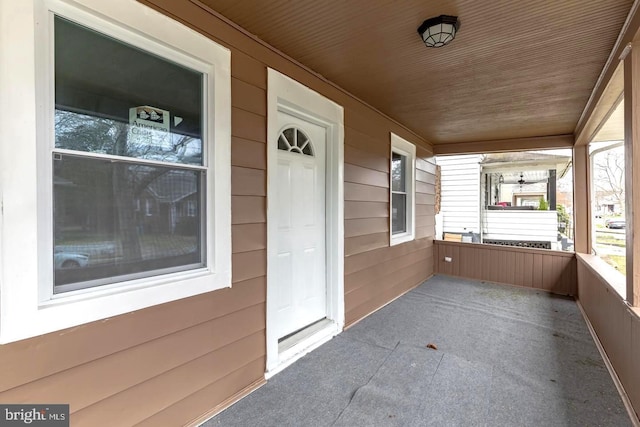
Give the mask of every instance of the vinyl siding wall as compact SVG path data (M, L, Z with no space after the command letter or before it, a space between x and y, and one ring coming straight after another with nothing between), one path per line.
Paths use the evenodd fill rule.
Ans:
M441 170L441 206L440 211L443 222L443 231L447 233L480 232L480 198L481 194L480 179L480 165L481 155L454 155L452 156L439 156L436 161Z
M181 425L200 420L263 382L265 365L266 224L266 70L268 66L286 74L343 106L345 110L345 298L346 324L350 325L427 279L433 271L434 197L435 168L430 145L349 95L248 36L190 0L154 0L144 2L203 33L232 50L232 215L233 287L10 344L0 346L0 403L70 403L72 426ZM389 248L389 175L390 131L417 145L416 198L416 241Z

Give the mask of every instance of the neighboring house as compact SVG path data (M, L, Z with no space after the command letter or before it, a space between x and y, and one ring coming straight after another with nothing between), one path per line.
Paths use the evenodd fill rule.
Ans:
M557 203L557 183L570 169L571 157L538 152L521 152L517 153L494 153L482 155L438 156L437 163L441 169L441 210L437 220L442 222L443 234L460 235L461 240L508 245L547 248L562 248L558 238ZM541 199L548 205L548 209L540 210Z

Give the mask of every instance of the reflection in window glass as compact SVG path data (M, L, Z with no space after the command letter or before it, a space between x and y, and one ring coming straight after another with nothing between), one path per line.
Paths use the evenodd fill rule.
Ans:
M55 129L56 133L55 144L56 148L161 161L202 165L202 133L203 77L202 73L191 70L56 16L55 21L55 100L56 106Z
M406 191L406 165L405 167L406 160L406 156L401 155L397 153L392 153L392 191Z
M612 142L602 142L590 144L590 150L592 185L591 195L593 232L592 240L594 253L621 273L626 275L626 247L625 194L625 155L623 141L614 141Z
M436 160L441 169L440 184L440 213L436 215L436 228L441 239L446 232L449 238L457 238L464 242L484 243L519 247L573 251L573 203L572 154L570 149L563 149L447 156L438 156Z
M201 200L202 172L64 155L54 155L54 207L55 287L78 282L110 283L120 280L125 276L144 272L156 274L170 268L179 270L203 265L200 252L202 241L201 219L197 206ZM141 204L146 207L143 213L138 208Z
M391 170L392 192L392 203L391 207L392 225L392 234L403 233L407 231L407 205L406 182L406 161L407 157L394 152L392 154Z

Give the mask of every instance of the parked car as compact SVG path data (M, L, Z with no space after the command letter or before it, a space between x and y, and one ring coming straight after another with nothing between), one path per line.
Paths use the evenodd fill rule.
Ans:
M604 226L610 229L624 229L626 225L625 220L623 219L607 219Z
M87 254L69 252L56 250L54 253L54 269L65 269L82 268L87 267L89 259L89 255Z

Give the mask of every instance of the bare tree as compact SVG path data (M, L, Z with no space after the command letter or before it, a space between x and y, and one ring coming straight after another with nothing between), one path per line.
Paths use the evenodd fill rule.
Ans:
M597 203L603 198L613 198L624 210L625 200L625 172L624 151L622 147L618 147L598 153L594 157L594 183Z

